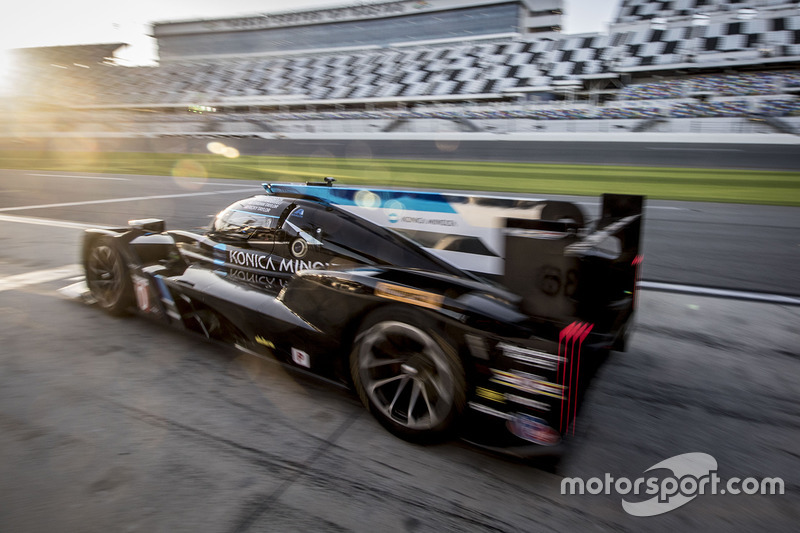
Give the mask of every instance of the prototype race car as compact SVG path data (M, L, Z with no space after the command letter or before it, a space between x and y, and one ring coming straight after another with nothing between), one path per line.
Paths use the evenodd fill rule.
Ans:
M235 202L216 216L205 234L166 229L162 219L133 220L127 228L86 230L82 254L90 296L109 313L122 314L132 310L281 361L351 386L378 421L396 435L416 442L438 439L456 429L471 441L522 456L537 454L537 448L557 445L571 429L589 376L610 349L623 350L633 317L644 197L604 194L599 220L588 225L578 205L564 202L477 195L337 187L328 179L323 183L264 185L266 193Z

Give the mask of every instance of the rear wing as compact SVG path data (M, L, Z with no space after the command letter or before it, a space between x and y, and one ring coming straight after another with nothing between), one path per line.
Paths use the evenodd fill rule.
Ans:
M643 219L644 196L605 194L602 198L601 214L593 231L576 231L573 224L564 221L508 219L504 230L506 259L503 282L506 287L523 297L523 309L527 314L565 325L577 321L592 323L594 332L609 335L617 349L623 349L628 323L634 311L636 284L642 260L640 248Z

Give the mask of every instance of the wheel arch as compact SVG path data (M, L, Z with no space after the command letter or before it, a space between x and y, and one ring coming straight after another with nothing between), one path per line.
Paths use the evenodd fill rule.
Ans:
M445 317L413 305L396 303L376 306L362 318L349 350L348 365L354 390L364 404L382 425L397 436L413 442L427 443L436 442L453 434L462 422L470 392L468 365L456 339L450 333L450 328L442 327ZM420 406L413 392L403 400L401 390L408 394L407 383L413 383L413 387L427 389L431 399L422 391L427 409L420 407L430 418L427 423L418 417ZM380 392L398 379L402 380L398 388L388 393ZM376 353L379 359L391 359L376 366L369 364L362 366L364 361L375 361ZM401 412L404 401L410 402L406 413ZM417 347L408 352L408 342ZM385 344L390 337L398 340ZM397 400L400 412L394 411ZM429 384L439 382L432 390ZM375 346L385 346L376 351ZM450 391L448 398L443 391ZM437 395L434 390L439 391L443 396ZM412 418L412 410L418 414ZM386 371L391 377L386 380Z
M85 230L81 254L81 262L85 265L91 249L98 240L104 237L109 237L117 239L124 234L120 230L116 230L99 228L92 228Z
M372 316L382 313L401 315L408 313L424 317L426 324L421 325L434 336L455 348L455 353L464 368L468 383L471 382L471 376L474 370L467 346L463 328L457 326L451 318L444 315L443 313L409 304L376 299L373 305L363 309L359 316L348 322L342 336L342 349L339 355L339 363L346 374L349 385L353 385L349 370L350 366L350 356L355 346L358 336L369 322Z

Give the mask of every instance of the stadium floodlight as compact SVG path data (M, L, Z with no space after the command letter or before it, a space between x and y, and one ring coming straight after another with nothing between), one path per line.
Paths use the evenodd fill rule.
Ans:
M651 29L656 30L665 30L667 26L667 20L664 18L653 18L651 21Z
M740 8L737 13L737 18L740 20L750 20L756 18L758 13L757 9L753 8Z

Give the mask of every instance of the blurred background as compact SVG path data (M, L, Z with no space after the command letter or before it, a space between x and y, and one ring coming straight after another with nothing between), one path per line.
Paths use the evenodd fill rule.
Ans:
M319 134L415 132L512 133L556 132L793 133L798 127L799 4L786 0L571 2L560 0L523 1L382 2L234 16L235 10L255 9L257 3L170 5L169 9L145 4L114 10L91 5L62 7L41 17L31 14L4 35L4 45L22 42L78 42L82 44L15 49L6 52L3 91L5 137L60 133L102 137L111 134ZM134 21L162 14L184 18L122 29L129 17ZM110 40L97 44L83 44L91 34Z

